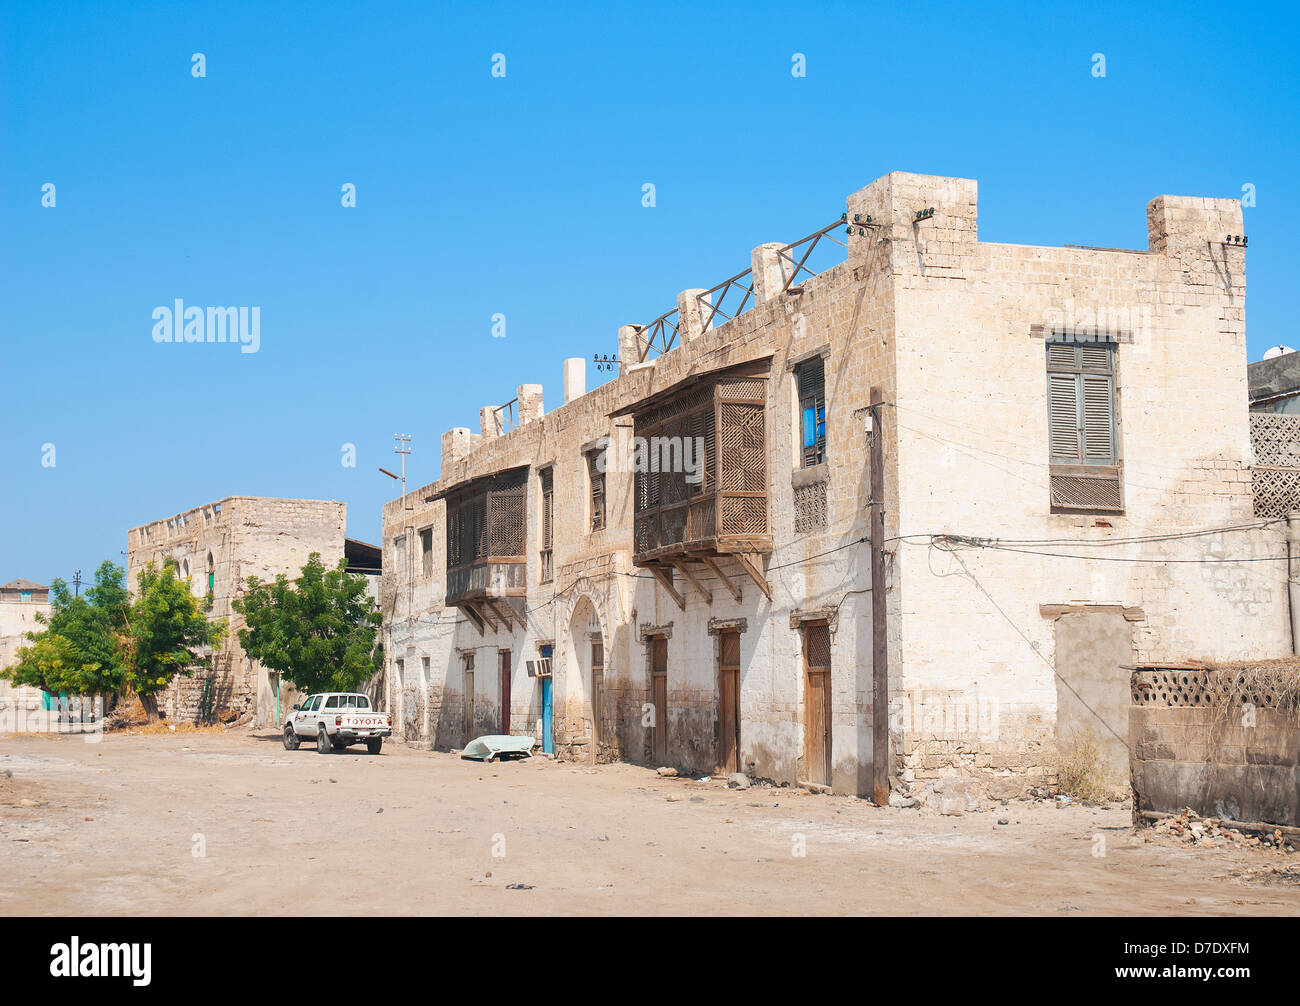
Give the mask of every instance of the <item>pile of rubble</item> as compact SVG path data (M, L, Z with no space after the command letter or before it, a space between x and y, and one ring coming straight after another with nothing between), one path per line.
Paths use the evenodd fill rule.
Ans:
M1271 849L1287 853L1296 852L1296 840L1285 837L1280 829L1255 833L1246 832L1235 826L1237 822L1216 818L1204 818L1189 808L1185 808L1177 815L1163 818L1146 831L1145 840L1149 843L1161 837L1167 837L1179 843L1201 848L1230 847Z

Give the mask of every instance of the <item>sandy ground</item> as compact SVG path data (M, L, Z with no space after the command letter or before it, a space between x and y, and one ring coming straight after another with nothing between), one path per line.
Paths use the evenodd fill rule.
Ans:
M851 914L1209 915L1300 914L1299 855L1236 849L1198 850L1147 841L1131 830L1128 810L1016 801L996 810L949 818L927 810L879 809L859 800L760 786L731 791L719 780L659 779L652 770L628 765L574 766L544 759L489 765L391 744L376 758L359 749L323 756L308 748L286 752L275 734L111 735L94 744L80 737L11 737L0 740L0 913L61 915L276 914ZM1291 867L1290 880L1272 872Z

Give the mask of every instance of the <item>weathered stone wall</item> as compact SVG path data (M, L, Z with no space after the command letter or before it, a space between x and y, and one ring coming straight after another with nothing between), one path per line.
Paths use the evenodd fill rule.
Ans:
M37 614L49 617L50 606L46 592L35 593L32 600L21 601L20 592L7 592L0 599L0 668L6 668L16 661L18 649L31 644L26 635L34 631L42 631L43 627L36 619ZM38 709L41 705L41 690L33 687L13 685L8 679L0 678L0 711L11 709Z
M879 217L892 220L890 260L897 293L897 400L886 415L899 459L887 482L887 497L898 499L890 535L914 535L894 545L902 648L891 653L891 694L905 708L918 693L944 693L967 708L982 706L988 727L962 736L903 730L904 773L918 778L955 772L1050 774L1056 755L1055 617L1091 605L1113 606L1131 612L1135 662L1289 653L1285 563L1231 559L1285 556L1282 527L1107 547L1119 538L1160 536L1253 523L1246 385L1243 249L1222 244L1225 234L1242 232L1237 201L1161 196L1148 205L1149 250L1028 247L977 242L974 181L893 175ZM1049 505L1045 333L1052 328L1085 332L1096 327L1116 342L1119 434L1124 513L1054 513ZM931 544L932 533L1047 543L942 551ZM909 209L935 206L929 220L909 223ZM960 758L926 757L938 741Z
M1300 827L1300 717L1293 708L1246 707L1239 702L1207 701L1206 690L1197 683L1206 673L1191 671L1134 673L1133 703L1129 715L1132 784L1135 816L1145 812L1176 814L1188 806L1202 816ZM1151 688L1152 678L1171 675L1187 682L1172 689ZM1197 691L1194 703L1188 696Z
M1218 232L1241 232L1236 202L1160 197L1149 206L1150 248L1144 251L1014 246L978 242L976 185L969 180L894 173L848 197L849 220L873 218L847 236L847 261L782 292L782 263L767 245L754 250L756 298L747 312L703 332L687 291L681 345L647 363L637 363L635 328L620 329L621 376L503 436L495 421L445 435L442 478L384 506L384 589L390 701L396 706L422 702L420 739L447 746L465 742L463 654L475 653L475 730L499 725L498 651L512 652L512 730L539 733L539 684L523 668L543 643L554 646L555 740L561 757L653 759L642 711L650 690L648 627L668 637L669 763L705 772L717 765L719 660L710 622L741 619L741 761L748 772L787 783L807 779L802 620L830 618L833 789L860 794L871 790L872 724L871 577L865 534L870 480L866 410L872 387L881 389L884 465L892 771L909 779L968 774L1011 789L1050 774L1057 754L1053 619L1076 605L1116 606L1132 616L1135 658L1270 654L1288 647L1284 574L1258 562L1167 563L1166 559L1280 554L1278 528L1112 548L1110 562L934 545L931 535L1104 542L1240 524L1251 520L1245 375L1243 252L1214 243ZM684 610L632 558L632 474L607 472L607 527L591 533L583 450L628 425L622 411L692 376L750 361L769 361L765 436L773 552L764 560L771 601L729 559L722 563L741 600L710 572L699 575L706 597L678 577ZM1049 502L1044 326L1078 327L1098 311L1117 326L1119 408L1125 511L1103 516L1053 513ZM468 478L529 465L526 628L478 630L445 605L445 511L429 497ZM816 354L824 358L828 422L826 463L800 470L794 366ZM555 465L554 581L541 583L539 468ZM593 631L605 642L604 712L594 724L588 646ZM433 532L428 574L416 549L423 528ZM411 675L428 656L428 681ZM392 680L400 657L405 681Z
M232 497L132 529L128 533L128 586L135 592L140 572L149 561L159 565L168 557L174 558L196 597L205 598L208 593L209 556L213 575L209 618L227 620L228 638L214 658L214 668L177 678L159 695L159 709L174 721L197 721L205 704L213 715L255 716L258 726L276 726L276 679L242 653L237 634L244 622L231 606L232 600L244 594L250 575L266 581L281 573L296 577L311 552L319 552L328 568L343 558L347 505L341 502L245 497ZM280 703L292 704L291 690L286 688Z

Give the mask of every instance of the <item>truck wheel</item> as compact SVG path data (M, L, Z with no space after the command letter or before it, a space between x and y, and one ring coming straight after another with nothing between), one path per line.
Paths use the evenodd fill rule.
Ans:
M317 741L317 751L321 754L328 754L332 749L332 745L327 732L323 726L318 728Z
M300 745L300 740L293 729L292 725L286 725L284 730L283 743L286 750L293 751L298 749Z
M332 744L334 751L344 751L348 746L345 742L338 740L333 740Z
M383 737L375 737L366 740L367 752L372 755L376 755L380 753L382 747Z

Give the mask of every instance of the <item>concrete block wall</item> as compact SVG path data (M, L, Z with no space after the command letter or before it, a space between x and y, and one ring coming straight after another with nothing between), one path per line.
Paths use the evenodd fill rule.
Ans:
M1135 814L1148 811L1175 815L1188 806L1203 816L1300 828L1300 727L1292 711L1259 708L1250 727L1241 726L1239 709L1222 710L1209 706L1134 705L1129 712Z

